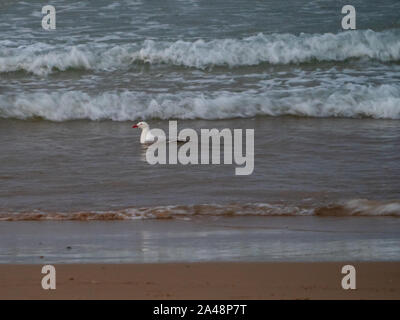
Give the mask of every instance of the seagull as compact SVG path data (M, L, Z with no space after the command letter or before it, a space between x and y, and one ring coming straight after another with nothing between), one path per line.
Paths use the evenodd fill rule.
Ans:
M146 144L155 142L156 138L150 131L150 127L147 122L142 121L132 126L132 128L140 128L142 131L140 138L140 143L142 144Z
M147 122L143 121L141 121L131 127L133 128L140 128L142 131L140 138L140 143L143 144L151 144L155 142L156 141L156 137L151 133L149 124ZM186 140L178 139L173 141L168 141L169 143L173 142L178 143L184 143L188 141L189 139Z

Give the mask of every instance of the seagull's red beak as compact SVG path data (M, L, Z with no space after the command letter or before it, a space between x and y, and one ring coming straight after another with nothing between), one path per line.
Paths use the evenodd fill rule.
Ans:
M136 124L131 127L133 128L138 128L138 126Z

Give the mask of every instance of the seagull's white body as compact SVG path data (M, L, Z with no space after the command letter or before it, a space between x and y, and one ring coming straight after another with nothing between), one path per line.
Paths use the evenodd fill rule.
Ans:
M140 138L140 143L143 144L153 143L155 140L155 139L154 135L151 134L149 125L145 122L140 122L137 126L142 130Z

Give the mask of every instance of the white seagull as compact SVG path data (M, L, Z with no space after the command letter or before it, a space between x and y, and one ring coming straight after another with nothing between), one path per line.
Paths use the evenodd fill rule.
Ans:
M142 144L146 144L155 142L156 137L150 133L150 127L147 122L142 121L132 126L132 128L140 128L142 131L140 138L140 143Z
M140 138L140 143L143 144L150 144L155 142L156 141L156 137L151 133L149 124L146 121L141 121L131 127L133 128L140 128L142 131ZM165 142L172 143L184 143L189 141L189 139L185 140L179 139L175 140L170 140Z

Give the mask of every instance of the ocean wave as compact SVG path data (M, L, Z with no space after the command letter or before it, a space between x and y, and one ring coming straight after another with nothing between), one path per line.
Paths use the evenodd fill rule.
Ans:
M363 199L352 199L354 200L349 200L342 203L321 207L314 210L313 213L318 216L387 216L400 217L400 201L385 202L381 202Z
M335 117L346 118L400 119L400 86L392 84L376 86L356 84L346 84L337 89L327 88L307 88L303 90L258 93L250 92L235 93L229 92L216 92L206 95L194 92L185 92L174 94L158 94L152 95L130 91L120 92L107 92L97 95L90 95L82 91L21 93L17 95L0 95L0 118L30 119L37 118L54 121L63 121L84 119L95 120L132 121L139 120L160 119L164 120L173 119L205 119L209 120L239 118L249 118L259 116Z
M105 221L128 220L155 219L190 219L209 216L224 216L228 217L249 216L262 216L267 217L282 216L383 216L400 217L400 202L380 202L362 199L354 199L342 203L314 208L308 207L291 206L279 204L257 203L218 205L220 204L180 205L128 208L119 210L101 211L59 212L47 212L41 211L4 213L0 213L0 221L41 221L45 220L64 221Z
M180 41L172 43L160 43L149 40L145 42L144 46L135 56L136 60L152 63L165 63L190 67L203 68L211 66L222 66L226 65L230 67L257 65L261 63L280 64L287 64L309 62L313 60L322 61L342 61L352 58L362 58L375 59L383 62L396 61L400 60L400 37L399 32L390 31L380 32L375 32L371 30L366 31L346 32L335 34L301 34L297 36L292 34L274 34L268 35L260 34L240 40L230 39L223 39L208 41L198 40L194 42Z
M0 42L0 72L8 72L23 71L43 76L56 71L64 71L72 68L88 70L110 70L126 67L134 63L167 64L204 69L208 67L219 66L239 67L257 65L262 63L281 64L306 63L314 60L319 61L344 61L348 59L373 59L383 62L400 61L400 30L394 29L378 32L370 30L358 30L349 32L318 34L260 34L242 39L224 39L187 41L179 40L174 42L147 40L140 44L116 45L112 46L100 43L93 43L82 45L62 47L54 47L41 43L22 46L15 48L4 42Z

